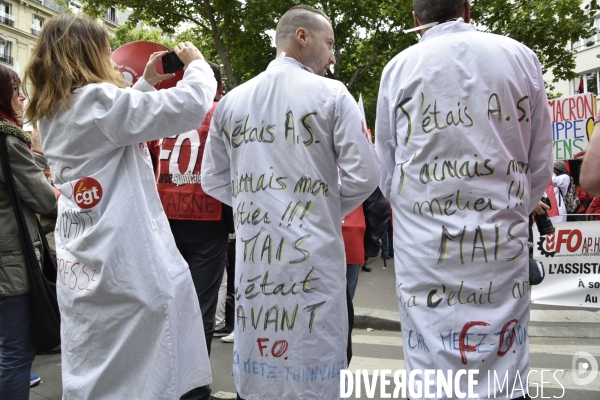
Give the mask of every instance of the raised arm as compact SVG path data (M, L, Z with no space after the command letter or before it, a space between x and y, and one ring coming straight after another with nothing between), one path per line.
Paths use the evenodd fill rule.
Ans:
M199 127L204 117L211 107L217 86L212 70L203 59L196 59L189 62L182 80L178 82L176 87L157 91L151 87L149 83L143 81L135 86L141 90L121 89L113 85L107 84L98 85L94 93L96 97L93 109L95 123L111 142L117 146L122 146L150 141L195 129ZM162 76L150 76L144 75L152 81Z

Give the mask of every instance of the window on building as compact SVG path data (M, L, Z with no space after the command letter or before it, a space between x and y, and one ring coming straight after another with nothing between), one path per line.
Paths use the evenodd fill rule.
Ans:
M600 42L600 15L594 19L593 23L593 27L597 29L597 33L588 38L580 39L579 41L572 43L571 50L583 50L588 47L590 47Z
M573 89L574 87L573 93L578 95L579 91L580 84L583 83L583 89L584 93L593 93L599 96L600 80L600 70L597 70L583 75L583 82L581 82L581 78L579 77L573 80Z
M6 63L9 64L13 64L13 59L11 55L12 49L12 43L10 42L6 42L8 43L4 46L0 46L0 62Z
M107 19L111 21L116 22L116 8L114 7L109 7L106 14L106 19Z
M82 8L82 4L78 1L69 1L68 3L69 7L73 12L74 14L78 14L80 13Z
M0 23L11 26L14 26L14 18L12 14L11 5L7 3L0 2Z
M593 93L598 94L598 71L595 71L585 75L585 78L587 90L585 91Z
M45 20L36 15L33 15L33 19L31 29L32 34L36 36L39 35L40 32L42 28L44 21Z

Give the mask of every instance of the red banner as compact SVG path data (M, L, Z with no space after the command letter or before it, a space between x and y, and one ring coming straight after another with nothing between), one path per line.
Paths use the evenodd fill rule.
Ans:
M149 143L149 147L156 159L155 173L158 191L163 207L168 218L174 220L220 220L222 216L222 207L219 201L207 195L201 187L201 176L200 171L204 147L208 134L208 129L216 103L208 113L199 129Z

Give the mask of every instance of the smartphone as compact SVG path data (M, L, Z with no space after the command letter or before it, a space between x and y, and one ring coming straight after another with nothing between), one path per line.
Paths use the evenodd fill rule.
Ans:
M184 63L182 62L174 51L170 51L162 57L163 72L166 74L170 73L174 73L184 68Z

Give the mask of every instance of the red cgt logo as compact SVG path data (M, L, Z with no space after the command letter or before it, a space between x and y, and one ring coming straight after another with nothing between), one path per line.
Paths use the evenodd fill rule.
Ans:
M80 208L84 209L88 209L92 208L97 205L100 201L103 193L102 188L99 182L93 178L89 177L80 179L75 186L75 191L74 195L75 201Z

